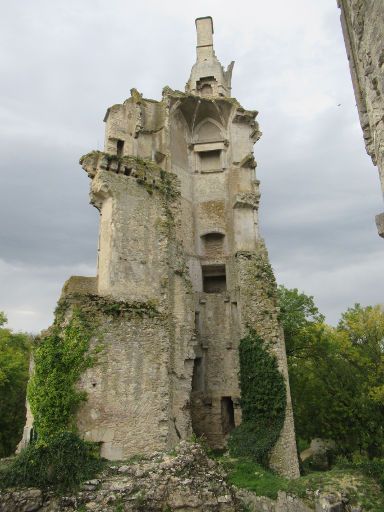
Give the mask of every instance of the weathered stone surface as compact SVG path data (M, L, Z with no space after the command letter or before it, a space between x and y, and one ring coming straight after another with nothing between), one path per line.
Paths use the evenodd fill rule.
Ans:
M44 491L36 489L9 489L0 492L0 512L71 512L88 510L92 512L218 512L302 512L362 512L360 505L349 505L347 496L344 491L307 491L305 499L280 491L276 500L261 496L257 496L252 492L236 488L228 484L224 470L217 462L208 458L200 445L182 441L172 454L159 452L144 457L139 461L110 463L97 478L84 482L76 493L59 496L48 490Z
M236 494L247 507L250 512L362 512L363 509L358 505L353 506L348 504L348 500L339 492L323 492L309 493L305 499L296 496L279 490L277 499L275 500L262 496L257 496L251 492L243 490L237 490Z
M336 450L336 444L334 441L317 438L311 441L309 448L300 453L300 458L302 462L310 460L313 468L321 470L328 470L331 466L333 457Z
M73 495L55 497L52 492L32 489L4 491L0 493L0 512L30 512L34 511L71 512L77 510L88 510L94 512L115 512L120 509L129 512L149 511L154 512L174 511L195 512L240 512L242 508L241 501L237 497L234 489L226 483L224 471L207 457L200 446L184 442L177 447L176 455L156 454L131 465L123 465L110 466L100 478L83 483L80 491Z
M366 148L374 164L378 166L381 185L384 193L384 22L384 2L380 1L350 0L338 0L338 5L341 10L341 21L357 105ZM384 237L384 233L380 216L376 218L380 237Z
M246 505L251 512L313 512L313 506L309 506L309 504L304 503L304 501L295 496L293 496L284 492L279 492L276 500L271 499L263 496L258 496L251 492L238 489L237 494Z
M41 490L35 489L27 489L25 490L17 490L6 492L0 492L0 512L32 512L40 510L43 505L43 494Z
M101 454L108 459L122 459L135 454L170 449L193 433L204 436L211 448L225 448L230 431L241 423L238 346L250 326L272 346L287 387L287 413L281 435L271 454L271 466L280 473L293 478L299 475L283 333L278 322L276 286L258 226L259 182L256 178L253 146L261 134L256 118L257 111L244 109L231 95L232 63L225 72L213 51L213 26L211 17L197 19L197 59L184 93L164 87L162 101L146 100L135 88L124 103L111 106L107 111L104 152L94 151L82 157L80 163L91 179L91 202L100 212L100 225L97 279L71 278L64 287L63 298L85 304L91 294L113 301L139 302L157 307L158 316L112 316L106 313L99 320L99 333L91 343L104 345L98 364L87 370L80 380L79 388L88 394L78 414L78 430L86 439L101 443ZM26 441L33 419L30 415L25 433Z

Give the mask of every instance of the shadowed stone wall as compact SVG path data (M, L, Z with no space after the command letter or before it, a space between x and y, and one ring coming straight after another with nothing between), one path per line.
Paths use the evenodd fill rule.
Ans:
M347 53L360 121L363 133L366 149L374 164L378 167L382 189L384 193L384 20L384 2L380 0L338 0L338 5L341 11L341 22ZM376 222L378 230L380 236L384 237L384 212L376 216Z

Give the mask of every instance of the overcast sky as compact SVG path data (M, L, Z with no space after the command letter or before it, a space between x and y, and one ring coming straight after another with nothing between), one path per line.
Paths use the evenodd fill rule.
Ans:
M366 305L381 302L384 282L384 242L377 234L373 217L383 209L377 173L365 151L354 99L336 0L239 0L235 3L210 0L185 1L75 0L1 0L0 37L1 96L0 113L1 149L0 309L7 313L10 328L35 332L48 326L63 283L71 275L95 275L98 222L98 212L88 204L89 179L78 164L79 156L93 149L102 149L104 133L103 116L108 106L125 101L132 87L139 89L145 97L160 98L163 85L183 90L195 57L195 17L210 15L214 18L215 53L224 65L235 59L232 91L245 108L258 110L263 137L255 146L258 177L261 181L261 226L278 282L313 295L320 309L331 323L336 323L341 312L356 302Z

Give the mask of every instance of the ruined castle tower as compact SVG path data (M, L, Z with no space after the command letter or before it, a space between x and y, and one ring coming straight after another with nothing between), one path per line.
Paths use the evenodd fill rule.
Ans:
M258 227L259 183L255 176L256 163L252 151L261 134L256 119L257 112L244 109L231 95L232 62L225 71L214 53L212 18L197 18L197 57L184 93L165 87L161 101L146 99L133 88L130 99L107 109L106 117L105 152L95 151L81 158L81 164L91 179L91 202L100 212L100 224L97 278L73 277L65 284L62 297L74 301L84 301L98 297L126 304L125 310L132 313L113 318L106 309L100 327L103 347L99 363L85 372L79 384L89 397L78 413L78 430L87 439L101 443L101 454L108 459L122 459L135 454L170 449L181 439L187 439L193 434L204 435L212 448L224 448L229 432L241 422L238 345L250 327L270 343L287 385L287 403L285 423L271 455L271 465L282 474L292 477L299 476L284 341L277 317L276 287Z
M366 149L373 162L378 168L382 190L384 194L384 2L380 0L336 0L341 11L341 22L347 53L355 96ZM380 213L375 217L379 235L384 238L384 213Z

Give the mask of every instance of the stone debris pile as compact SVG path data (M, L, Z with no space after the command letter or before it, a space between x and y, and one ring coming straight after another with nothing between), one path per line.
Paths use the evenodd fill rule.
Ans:
M236 512L242 510L241 502L236 496L235 489L226 483L224 471L218 464L208 458L200 445L181 442L173 454L158 453L136 460L110 464L98 478L84 482L78 492L63 496L57 496L51 491L43 491L36 489L11 489L0 493L0 512L31 512L35 511L56 512L90 511L95 512L157 512L172 511L193 512Z

